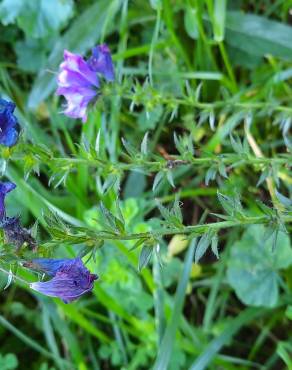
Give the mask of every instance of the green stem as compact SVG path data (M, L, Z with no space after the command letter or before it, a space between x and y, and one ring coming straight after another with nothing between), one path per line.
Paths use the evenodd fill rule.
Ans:
M173 5L172 3L171 5L169 0L163 0L162 2L163 6L162 6L164 18L165 23L168 30L172 39L173 44L175 45L178 50L188 69L188 70L192 70L192 66L190 62L189 58L177 35L177 33L175 29L174 21L173 20L173 16L172 11Z
M247 217L240 220L233 220L223 221L200 225L189 226L185 226L181 228L173 228L171 229L167 228L158 230L154 230L150 232L138 233L126 234L128 235L121 234L117 234L102 232L97 235L97 238L91 237L87 241L94 240L134 240L143 239L148 240L150 239L179 234L186 235L193 234L203 234L210 230L217 231L221 229L254 224L268 224L271 222L271 218L268 216L260 216L258 217ZM281 216L281 221L287 223L292 222L292 215Z
M274 111L292 113L292 107L280 105L279 103L273 103L260 101L258 102L236 102L229 100L223 101L219 100L212 103L207 103L195 101L194 99L184 99L164 97L160 96L156 96L157 102L161 104L178 105L187 106L199 109L206 110L212 110L225 107L238 108L249 110L257 109L266 109L268 110L273 109ZM135 93L130 94L124 93L123 94L122 98L133 101L137 101L137 105L141 104L135 97Z
M141 169L152 173L183 166L202 166L206 168L215 165L223 164L227 166L237 167L250 165L251 166L259 166L259 170L264 170L266 166L270 166L274 164L285 165L288 163L288 158L284 156L280 157L257 157L253 155L249 155L231 154L227 156L212 156L197 158L199 157L191 157L186 160L179 156L173 155L170 160L162 159L159 161L152 161L138 154L126 159L131 163L119 162L115 162L111 163L105 160L96 158L57 157L53 158L44 154L41 155L42 163L54 170L57 166L58 170L69 171L74 169L78 165L86 165L93 168L98 168L111 173ZM26 155L22 156L15 154L8 159L18 163L27 160ZM36 149L35 154L39 154Z
M219 45L219 49L221 54L227 71L230 79L232 83L233 91L235 94L237 90L238 92L238 87L236 81L231 64L223 42L219 42L218 45Z
M154 52L154 48L157 42L158 37L160 28L161 18L161 10L159 6L157 10L157 15L155 27L151 43L151 46L149 56L148 70L149 76L150 84L153 85L152 70L153 58Z

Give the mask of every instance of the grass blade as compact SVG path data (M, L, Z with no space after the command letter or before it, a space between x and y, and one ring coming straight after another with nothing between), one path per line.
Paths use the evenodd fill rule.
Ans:
M235 318L232 321L218 337L211 341L203 352L194 362L188 370L202 370L206 369L216 354L221 350L223 346L227 344L235 334L239 331L242 326L246 325L252 321L268 312L269 311L265 309L251 308L247 308Z
M172 315L169 323L166 328L158 354L157 358L154 365L153 370L164 370L168 369L168 365L170 360L175 340L177 328L179 324L179 319L181 315L188 282L195 251L196 243L196 239L193 239L187 251L181 276L179 284L177 288Z
M0 325L1 325L5 328L11 332L22 341L27 345L44 356L51 359L61 362L65 365L66 364L68 369L72 368L72 364L62 359L57 357L45 349L35 341L22 332L13 325L1 315L0 316Z

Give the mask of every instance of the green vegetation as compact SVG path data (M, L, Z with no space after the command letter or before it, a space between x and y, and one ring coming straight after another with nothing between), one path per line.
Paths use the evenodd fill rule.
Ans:
M1 0L0 5L0 89L1 97L16 102L15 112L22 129L18 144L10 148L1 146L0 169L3 181L13 181L18 187L6 197L7 215L19 214L21 222L38 242L37 252L24 245L18 250L1 235L0 264L1 303L0 310L0 369L75 370L124 369L185 370L292 369L292 251L290 237L292 217L292 123L292 1L160 0L33 0ZM85 125L62 114L63 97L56 96L56 77L65 49L89 57L91 47L105 42L112 52L116 77L114 83L102 83L99 99L91 108ZM23 266L24 262L36 257L69 258L81 256L88 269L99 276L92 291L69 304L33 291L27 283L41 279L41 275Z

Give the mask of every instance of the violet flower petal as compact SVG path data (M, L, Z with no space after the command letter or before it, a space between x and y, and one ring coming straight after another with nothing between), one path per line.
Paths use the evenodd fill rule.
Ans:
M13 102L9 102L3 99L0 99L0 144L5 146L10 147L15 145L18 139L19 133L20 128L17 119L13 113L15 109L15 105Z
M31 283L30 286L32 289L42 293L48 296L57 297L62 299L66 303L74 301L87 292L92 290L94 282L97 278L97 276L93 274L88 274L88 279L84 280L84 279L73 278L67 273L58 272L55 277L50 280L46 282L41 282Z
M37 242L36 241L32 236L29 231L21 226L20 221L18 217L5 217L5 219L2 223L2 227L4 231L5 241L8 243L12 244L19 250L25 242L28 246L30 246L31 249L36 250L37 246Z
M93 85L97 87L99 86L99 82L96 73L90 69L86 61L80 55L72 53L67 50L64 50L64 61L60 66L61 71L65 70L74 72L80 75L83 79L83 83L85 83Z
M63 268L67 265L71 265L75 263L75 259L56 259L42 258L33 259L33 260L24 264L26 265L24 266L29 267L38 270L39 270L45 273L50 276L55 276L57 272Z
M92 49L92 55L87 62L91 70L101 74L104 76L107 81L114 81L115 76L114 75L114 69L111 54L109 49L107 45L106 44L102 44L97 46Z
M85 266L80 258L73 259L60 259L56 260L52 259L36 259L25 265L28 266L37 268L45 272L49 275L54 276L51 280L44 282L38 282L29 284L31 288L46 295L61 298L66 303L70 302L76 299L93 288L94 281L98 278L96 274L91 274Z
M4 221L6 213L5 206L5 195L17 187L16 186L14 183L10 182L0 182L0 221Z
M80 55L74 54L66 50L64 52L64 62L60 64L60 69L57 80L58 80L58 88L56 92L57 95L63 95L67 102L67 104L63 113L72 118L81 118L83 123L87 121L87 108L89 103L97 96L99 84L98 76L95 72L91 70L84 59Z

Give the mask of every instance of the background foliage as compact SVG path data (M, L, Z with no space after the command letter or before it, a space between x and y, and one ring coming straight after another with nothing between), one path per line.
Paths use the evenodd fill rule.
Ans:
M38 255L58 257L83 256L89 269L101 276L92 293L69 305L30 291L20 280L1 275L0 338L1 342L0 365L1 369L186 369L292 369L292 252L290 243L292 178L291 173L291 102L292 52L291 1L133 0L82 0L2 0L0 4L1 38L0 86L2 97L16 101L18 117L22 127L22 138L13 149L1 148L1 171L3 177L17 183L17 189L7 197L8 214L20 213L23 224L32 229L39 242ZM62 101L54 95L56 74L64 49L86 55L94 45L105 41L112 49L116 70L116 83L105 87L85 126L60 114ZM24 248L16 255L12 247L1 242L1 268L28 282L38 277L18 263L32 256L32 252Z

